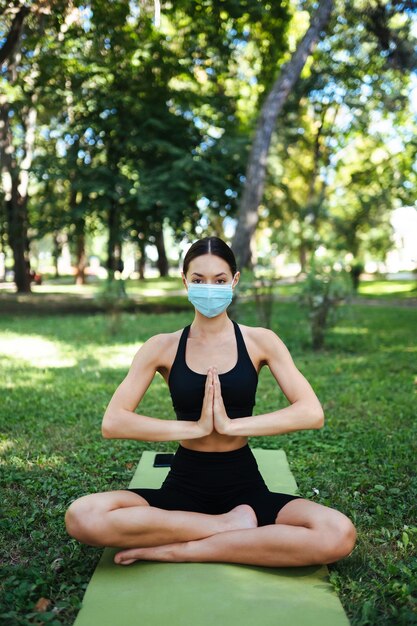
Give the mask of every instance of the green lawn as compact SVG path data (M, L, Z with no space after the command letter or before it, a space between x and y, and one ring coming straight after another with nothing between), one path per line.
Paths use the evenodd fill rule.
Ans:
M96 295L100 290L101 286L106 285L104 280L93 280L87 278L87 284L83 285L75 285L72 277L57 279L49 279L44 281L42 285L32 285L32 292L41 294L45 293L61 293L74 295ZM126 289L129 295L146 295L161 296L173 290L183 289L183 285L181 279L177 277L165 277L140 280L125 280Z
M357 293L358 298L364 298L397 300L401 299L417 298L417 280L362 280ZM284 284L279 284L274 292L281 296L294 296L299 293L301 284L299 281L294 283Z
M111 334L109 321L104 315L74 316L28 316L0 318L1 396L0 408L2 508L0 549L3 559L0 623L9 626L36 624L71 625L87 584L100 555L101 550L81 545L66 535L63 520L68 503L82 494L127 486L143 449L174 450L175 444L104 440L99 432L103 412L116 387L123 378L137 349L151 334L179 329L192 320L188 312L155 315L123 313L117 334ZM266 438L252 438L252 446L285 449L302 495L341 510L353 519L359 531L358 545L350 557L330 567L331 577L353 625L405 625L417 623L417 504L415 394L416 312L415 308L350 306L329 334L326 350L317 354L310 351L307 322L295 303L274 304L273 327L288 345L299 367L312 383L325 408L326 422L324 429ZM163 378L156 376L140 408L143 413L164 418L174 417L169 395ZM271 375L262 371L255 412L263 413L286 404ZM241 304L239 322L258 325L253 304ZM41 597L51 601L45 612L33 609Z
M65 276L58 279L46 279L42 285L32 285L32 294L16 294L13 289L0 286L0 313L12 315L17 313L32 314L35 310L43 314L54 311L63 314L80 313L84 314L102 312L107 307L102 297L106 297L106 281L89 279L87 285L75 285L73 277ZM186 310L188 306L185 289L180 278L171 276L164 278L152 278L144 280L125 280L126 300L119 301L126 311L137 312L159 313L165 310L177 311ZM417 303L417 283L413 280L373 280L362 282L354 300L390 302L396 303L400 301ZM293 282L279 281L270 289L258 288L256 293L273 294L276 300L294 299L300 294L302 282ZM255 291L247 276L242 279L238 290L244 298L254 298Z
M371 281L362 281L359 287L359 295L362 296L376 298L380 297L385 298L417 298L417 280L393 280L389 281L385 280L373 280Z

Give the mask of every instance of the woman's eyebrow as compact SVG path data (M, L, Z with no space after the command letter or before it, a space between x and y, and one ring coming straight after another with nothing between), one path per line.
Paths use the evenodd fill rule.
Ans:
M193 271L192 276L194 275L200 277L204 277L204 275L196 272L194 272ZM215 277L220 277L218 276L226 275L225 271L215 275Z

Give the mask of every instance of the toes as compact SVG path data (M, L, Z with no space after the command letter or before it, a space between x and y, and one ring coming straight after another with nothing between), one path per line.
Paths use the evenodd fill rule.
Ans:
M135 562L136 562L137 559L133 559L119 560L115 558L115 563L119 565L129 565Z
M115 555L114 560L116 564L126 565L130 564L134 562L140 558L140 554L135 550L128 550L130 551L121 552Z

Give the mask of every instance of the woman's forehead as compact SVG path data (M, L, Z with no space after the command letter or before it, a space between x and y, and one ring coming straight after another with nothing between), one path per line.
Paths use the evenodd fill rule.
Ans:
M231 273L230 267L227 262L223 259L215 255L211 254L205 254L195 258L190 262L189 267L189 273L197 272L197 273L205 275L210 274L217 274L221 272Z

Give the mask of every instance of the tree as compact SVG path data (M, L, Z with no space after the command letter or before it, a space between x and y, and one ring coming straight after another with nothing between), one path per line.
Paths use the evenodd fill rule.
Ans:
M64 227L61 221L63 209L70 223L87 221L91 211L107 224L109 231L108 266L110 273L120 255L123 241L130 238L136 241L142 250L146 242L154 243L161 252L161 271L167 271L161 234L163 222L170 224L177 238L193 235L201 215L197 201L207 197L211 213L219 228L223 219L234 211L244 169L247 135L255 109L252 94L259 92L272 80L272 70L285 48L285 32L289 18L287 8L280 3L265 8L259 3L240 4L230 0L221 4L186 0L164 7L160 30L156 30L146 15L134 13L134 4L93 2L88 17L69 26L63 39L50 43L49 55L42 68L45 92L53 106L54 115L46 126L42 146L49 158L37 157L38 193L31 206L45 207L43 195L48 187L48 208L51 219L56 208L56 223L49 221L54 230ZM248 86L248 78L256 78L252 85ZM54 208L52 197L59 199Z
M261 213L263 224L272 229L271 239L275 248L296 253L303 269L308 269L311 254L321 245L353 255L352 270L363 262L363 255L370 249L381 258L390 245L389 213L399 201L409 205L415 203L414 168L416 149L409 99L409 73L392 62L376 38L371 38L364 25L363 9L370 11L370 4L348 3L332 22L331 34L317 45L313 63L303 73L284 107L271 146L264 201ZM403 14L399 20L390 19L390 29L398 25L393 37L407 48L413 39L409 29L412 20Z
M321 0L307 31L288 63L282 68L279 75L265 101L261 110L247 167L246 179L242 198L239 209L237 226L232 245L239 263L239 267L246 267L251 264L251 251L250 244L258 222L258 208L263 195L268 151L277 118L285 103L292 88L298 79L308 57L311 53L321 33L329 21L333 4L333 0Z
M65 23L65 19L61 25L52 13L50 6L34 3L30 12L14 7L9 13L15 15L2 49L6 64L2 76L2 83L5 88L0 96L0 163L1 175L4 191L4 201L8 232L8 242L13 251L15 283L19 292L30 292L30 278L28 202L29 178L34 152L37 120L39 104L39 57L47 37L45 33L48 28L56 35ZM55 2L54 7L61 15L65 15L66 3Z
M0 65L7 64L10 60L13 62L15 53L19 47L23 32L25 19L32 9L28 6L24 5L17 6L9 5L8 7L4 7L0 13L4 16L12 16L12 21L9 27L7 34L4 38L4 42L0 50ZM42 7L35 7L38 9Z

